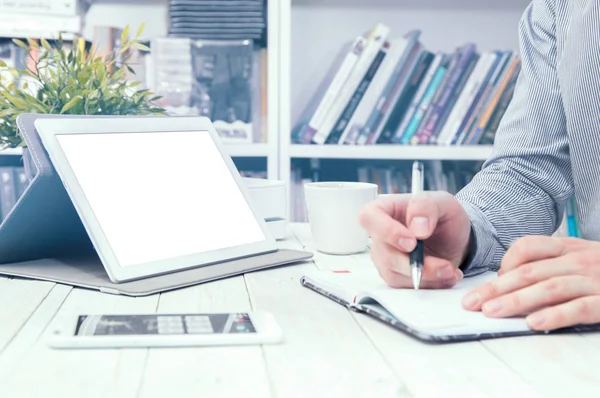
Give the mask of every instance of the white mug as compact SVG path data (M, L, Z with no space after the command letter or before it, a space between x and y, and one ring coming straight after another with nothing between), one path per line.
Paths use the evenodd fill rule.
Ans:
M368 232L359 224L359 215L362 208L377 197L378 188L376 184L357 182L313 182L304 184L305 203L315 248L323 253L332 254L353 254L365 251L368 246Z

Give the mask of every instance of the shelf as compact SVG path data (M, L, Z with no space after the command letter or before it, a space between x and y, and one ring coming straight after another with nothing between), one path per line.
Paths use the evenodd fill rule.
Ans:
M318 158L341 159L380 159L401 160L405 159L410 160L416 159L425 160L465 160L480 161L488 159L492 152L492 146L416 146L394 145L367 145L363 146L359 145L353 146L331 145L292 145L290 149L290 158Z
M446 0L405 0L401 1L395 0L373 0L369 1L361 0L292 0L292 6L329 7L358 8L401 8L424 9L434 9L438 10L443 9L456 10L499 9L505 9L518 8L522 10L532 1L530 0L454 0L450 2Z
M268 145L264 143L256 143L254 144L224 144L228 151L231 157L268 157ZM22 155L22 148L8 148L0 151L0 155Z

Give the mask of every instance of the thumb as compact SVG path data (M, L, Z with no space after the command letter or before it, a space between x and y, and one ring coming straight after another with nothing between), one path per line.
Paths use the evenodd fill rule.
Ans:
M408 228L417 239L426 239L431 236L437 225L440 215L440 200L436 197L435 193L428 192L424 192L413 196L409 201L406 211L406 224Z

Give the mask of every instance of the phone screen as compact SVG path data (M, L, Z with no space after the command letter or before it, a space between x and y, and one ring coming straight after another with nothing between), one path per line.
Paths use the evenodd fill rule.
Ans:
M212 313L210 314L169 314L127 315L79 315L75 332L75 336L140 335L170 335L199 334L224 334L257 333L250 317L247 313Z

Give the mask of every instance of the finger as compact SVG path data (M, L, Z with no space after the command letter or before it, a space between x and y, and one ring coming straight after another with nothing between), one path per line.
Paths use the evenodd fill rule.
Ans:
M556 277L578 274L580 268L575 260L569 255L546 260L536 261L528 263L510 271L505 272L499 277L472 290L466 294L462 301L463 307L468 310L479 311L484 302L524 288L531 285Z
M503 258L498 274L501 275L527 263L561 256L567 253L583 250L590 247L585 240L573 238L564 238L545 236L526 236L516 241L507 251Z
M406 213L406 224L414 236L418 239L425 239L429 238L435 229L440 215L439 198L436 200L437 194L426 192L421 194L412 196L408 203Z
M387 243L405 252L410 252L416 245L416 240L411 231L399 221L394 218L396 211L395 206L400 204L395 204L392 199L386 197L374 201L365 206L360 213L359 220L360 225L365 229L374 240L379 240Z
M381 270L388 270L384 272L387 276L388 271L395 274L402 275L409 278L411 274L409 259L408 255L383 242L377 241L371 246L370 255L377 268ZM455 267L447 260L442 259L429 255L425 255L424 258L422 280L438 281L462 279L463 275L461 271Z
M482 311L487 317L501 318L527 314L533 311L544 307L558 304L578 298L599 293L598 285L589 278L581 275L571 275L552 278L535 284L522 289L502 296L486 302L482 306Z
M595 295L580 298L558 305L540 310L529 315L526 319L530 328L539 331L548 331L571 326L600 323L600 296Z

